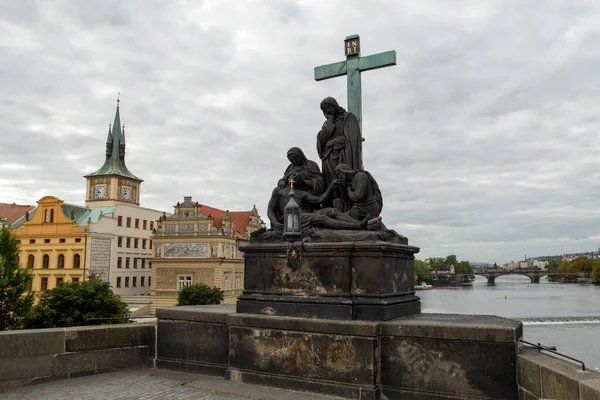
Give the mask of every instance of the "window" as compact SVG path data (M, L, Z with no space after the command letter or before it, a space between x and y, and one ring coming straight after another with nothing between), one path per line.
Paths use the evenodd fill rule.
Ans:
M149 240L149 248L152 249L152 240Z
M145 269L145 260L143 257L141 260L141 268Z
M137 287L137 277L133 277L132 280L132 287Z
M56 284L57 286L62 283L63 283L63 278L61 277L57 277L56 280Z
M143 220L143 229L146 230L147 228L147 220Z
M29 242L31 244L35 244L36 243L35 239L30 239Z
M49 268L49 256L48 254L44 254L43 259L43 266L41 267L45 268Z
M79 282L79 278L78 277L74 277L73 279L72 277L72 282L75 282L73 283Z
M138 240L140 239L136 238L134 240L134 248L138 248Z
M48 222L53 223L54 221L54 209L51 209L50 212L50 221Z
M236 280L235 285L236 289L241 289L241 276L237 275L239 276L236 276Z
M127 257L125 259L125 268L130 268L130 259L131 258Z
M149 267L147 268L151 269L152 267L152 263L150 262L148 262Z
M131 217L127 217L127 225L125 226L130 227L131 227Z
M129 238L126 238L126 247L129 248L131 247L131 238L127 237Z
M41 277L41 290L47 290L48 286L48 279L47 277L43 277L42 279Z
M129 287L129 279L130 279L129 277L125 277L125 287Z
M79 254L75 254L73 257L73 268L80 268L80 256Z
M150 230L153 230L154 222L152 221L150 221Z
M49 211L47 208L44 212L44 223L48 223L49 221Z
M118 241L117 245L118 247L122 247L122 239L123 239L122 237L118 237Z
M148 287L152 286L151 285L151 276L149 276L148 279Z
M117 262L117 268L122 268L122 257L118 257Z
M116 286L117 288L121 288L121 277L117 277Z
M59 243L65 243L66 241L66 239L62 238L60 238L59 241Z
M142 239L142 249L146 249L146 239Z
M185 287L190 286L192 283L192 277L190 276L180 276L179 279L179 290L181 290Z
M58 268L64 268L65 258L64 254L59 254L58 259Z
M143 287L145 286L145 278L143 275L140 279L140 286Z
M117 223L118 226L122 226L123 225L122 222L123 222L122 220L122 216L118 216Z
M44 239L44 243L50 243L50 239Z
M30 254L28 257L28 268L34 268L35 259L34 255Z
M139 229L139 223L140 221L137 217L135 220L135 228L138 229Z
M81 242L81 238L75 238L75 243L80 243Z
M227 290L229 289L229 276L225 276L224 289Z
M137 258L133 258L133 268L137 269L137 260L138 260Z

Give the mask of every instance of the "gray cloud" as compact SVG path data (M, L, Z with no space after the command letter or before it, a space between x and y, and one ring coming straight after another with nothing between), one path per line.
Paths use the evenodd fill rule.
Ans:
M384 221L422 248L420 258L456 253L462 260L503 262L528 256L590 250L599 246L600 216L596 204L600 175L597 105L600 89L598 41L600 7L592 3L558 1L544 4L512 1L465 1L373 2L367 7L358 0L339 2L296 1L210 1L48 2L32 1L0 2L0 189L0 202L33 203L45 194L53 194L69 202L83 203L85 180L81 177L102 165L108 124L112 122L117 91L121 93L121 114L127 134L127 165L143 179L142 206L168 210L186 194L215 207L247 210L255 203L264 217L269 193L286 166L285 150L300 145L309 157L316 160L315 137L323 119L317 104L330 94L345 104L345 78L314 82L313 66L343 60L343 37L360 32L363 55L395 49L399 65L363 74L364 163L384 190Z

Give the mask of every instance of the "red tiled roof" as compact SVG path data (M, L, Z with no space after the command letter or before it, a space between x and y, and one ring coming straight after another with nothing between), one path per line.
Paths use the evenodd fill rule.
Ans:
M229 213L233 221L233 229L236 236L241 239L247 239L245 235L247 225L250 219L251 211L234 211ZM201 205L200 212L206 216L211 215L213 218L213 224L218 230L222 225L222 219L225 215L226 211L204 205Z
M15 203L9 204L11 203L0 203L0 218L6 218L8 224L11 224L23 216L24 216L27 211L31 211L35 206L29 205L19 205Z

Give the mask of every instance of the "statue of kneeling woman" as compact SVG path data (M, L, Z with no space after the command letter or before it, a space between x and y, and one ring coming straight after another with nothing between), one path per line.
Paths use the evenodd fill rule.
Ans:
M295 194L294 198L301 210L300 217L301 226L303 230L312 227L335 229L342 229L369 230L376 226L380 223L381 219L378 215L374 218L366 214L360 218L355 218L356 212L349 214L335 208L330 208L318 209L312 213L310 211L326 201L334 189L344 185L343 179L336 179L329 186L321 196L316 196L297 188L293 188ZM273 229L280 231L283 229L283 224L284 210L289 200L289 194L292 189L291 185L280 179L278 187L273 190L268 206L267 214ZM292 174L288 183L295 181L296 175Z

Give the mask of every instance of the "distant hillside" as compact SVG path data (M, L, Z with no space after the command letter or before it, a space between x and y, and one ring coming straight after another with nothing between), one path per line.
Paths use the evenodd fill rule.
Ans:
M493 266L493 263L477 262L470 262L471 267L475 269L484 268L489 268Z

